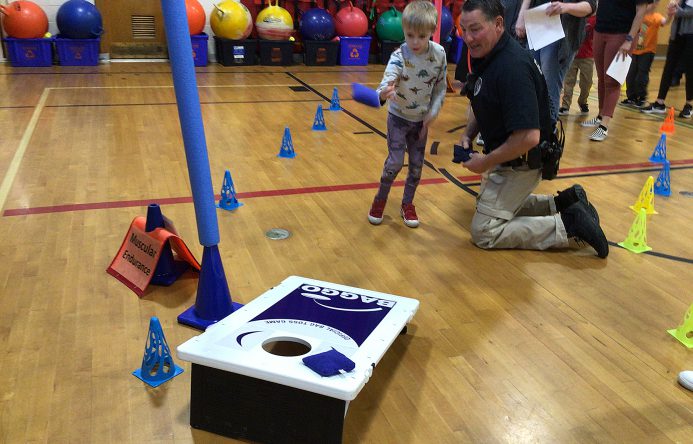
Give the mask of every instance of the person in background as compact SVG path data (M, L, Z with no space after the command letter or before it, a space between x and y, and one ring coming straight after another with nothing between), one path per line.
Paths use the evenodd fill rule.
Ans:
M594 27L596 20L596 16L592 15L585 21L585 38L576 55L566 75L563 88L563 94L561 107L559 110L559 116L568 115L573 97L573 91L579 74L579 87L580 91L577 103L580 109L580 114L585 115L589 113L589 107L587 101L593 82L594 61L592 48L593 34Z
M649 75L652 63L654 59L657 45L659 28L669 23L674 13L669 13L666 17L655 11L658 1L653 1L647 6L645 15L638 36L636 48L633 51L632 61L626 79L627 90L626 91L627 98L620 102L621 105L641 108L647 104L647 91L649 83Z
M590 140L599 142L605 140L608 135L608 126L620 97L621 86L618 81L607 75L606 71L616 57L624 59L630 54L634 46L634 41L640 28L645 13L648 0L622 0L620 1L601 1L597 10L593 47L593 52L598 81L598 89L599 111L596 117L582 122L581 127L595 128L590 136Z
M684 63L686 79L686 102L678 117L689 119L693 116L693 82L688 81L693 74L693 8L688 0L672 0L668 6L668 13L674 15L667 54L656 101L640 111L647 113L657 113L662 114L666 113L665 99L672 82L673 73L679 61Z

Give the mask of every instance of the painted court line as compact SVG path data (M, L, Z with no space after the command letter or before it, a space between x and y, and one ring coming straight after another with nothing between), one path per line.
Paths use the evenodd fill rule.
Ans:
M146 206L155 201L161 205L183 204L192 203L192 197L174 197L172 198L160 198L103 202L98 202L37 207L8 209L3 212L3 217L53 213L82 211ZM295 188L242 192L236 193L237 199L242 199L283 196L372 189L378 189L379 182L318 186ZM627 172L634 169L645 167L656 167L656 165L645 161L644 163L571 168L561 169L559 179L578 173L590 172L594 174L603 173ZM445 170L445 177L421 179L420 186L435 185L449 183L448 178L454 177L456 185L462 184L465 191L475 194L472 190L467 189L467 185L477 185L480 180L480 175L455 176ZM684 165L693 166L693 159L671 161L672 165ZM393 187L404 187L404 181L394 181ZM219 199L218 194L215 199Z
M30 121L25 130L18 147L11 162L0 186L0 208L4 208L10 189L16 177L20 165L26 152L30 140L34 132L50 91L49 88L45 88L42 93L32 115Z

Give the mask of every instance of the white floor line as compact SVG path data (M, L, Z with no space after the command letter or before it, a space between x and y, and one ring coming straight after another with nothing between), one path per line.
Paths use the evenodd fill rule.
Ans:
M43 92L34 110L33 114L21 139L19 145L0 185L0 209L4 208L11 187L14 181L28 146L46 102L51 88L44 88Z
M63 87L52 87L49 89L60 90L85 89L141 89L164 88L168 88L172 89L174 85L167 85L151 86L144 85L140 86L85 86ZM274 87L280 87L301 86L300 84L294 83L288 84L270 84L248 85L198 85L198 88L241 88ZM310 86L351 86L352 82L346 83L311 83ZM361 83L365 85L379 85L379 82L373 82L371 83Z

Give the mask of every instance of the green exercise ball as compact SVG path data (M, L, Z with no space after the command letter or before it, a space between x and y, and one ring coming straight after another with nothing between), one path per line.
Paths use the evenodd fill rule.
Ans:
M399 42L404 41L404 34L402 26L402 15L393 5L390 9L381 14L377 21L376 28L376 33L381 41L385 40Z

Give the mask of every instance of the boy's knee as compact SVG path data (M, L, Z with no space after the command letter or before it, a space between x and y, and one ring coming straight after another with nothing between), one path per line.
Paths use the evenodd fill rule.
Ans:
M471 239L474 244L478 247L484 249L488 249L492 248L493 238L488 231L480 227L471 226Z

